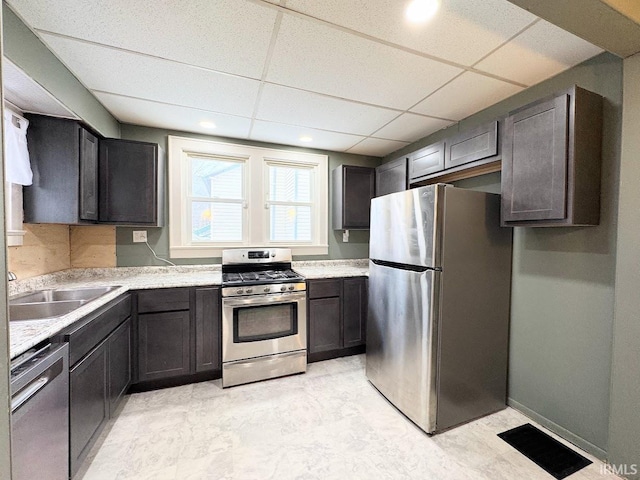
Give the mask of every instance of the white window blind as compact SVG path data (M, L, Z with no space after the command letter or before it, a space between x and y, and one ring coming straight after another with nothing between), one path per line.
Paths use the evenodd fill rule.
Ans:
M242 242L244 235L244 207L245 201L244 176L244 162L225 158L190 156L190 194L188 200L190 204L191 220L191 242Z
M312 237L313 216L312 187L313 169L305 166L297 166L268 163L269 177L269 210L270 240L276 242L290 242L294 243L311 241Z

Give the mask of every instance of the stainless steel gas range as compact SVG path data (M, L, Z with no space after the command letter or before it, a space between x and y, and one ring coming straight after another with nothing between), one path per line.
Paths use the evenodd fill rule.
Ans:
M222 260L222 386L227 387L306 371L307 350L306 311L306 285L303 277L291 269L291 250L277 249L248 250L242 249L224 250Z

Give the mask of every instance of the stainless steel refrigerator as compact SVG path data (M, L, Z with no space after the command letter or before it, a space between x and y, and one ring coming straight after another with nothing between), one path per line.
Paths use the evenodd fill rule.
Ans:
M367 331L366 373L369 380L389 401L425 432L434 433L505 408L506 396L510 294L512 229L500 227L500 196L438 184L373 198L371 206L369 282L369 305Z

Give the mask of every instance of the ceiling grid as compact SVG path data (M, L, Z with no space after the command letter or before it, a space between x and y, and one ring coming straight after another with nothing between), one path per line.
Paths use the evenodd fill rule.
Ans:
M441 0L440 10L430 22L417 26L404 22L404 2L391 0L195 0L187 4L169 1L87 0L80 5L74 0L8 0L9 6L120 122L377 156L390 153L600 53L601 49L504 0ZM214 122L217 129L208 130L199 125L202 121ZM313 142L300 143L303 136L313 137Z

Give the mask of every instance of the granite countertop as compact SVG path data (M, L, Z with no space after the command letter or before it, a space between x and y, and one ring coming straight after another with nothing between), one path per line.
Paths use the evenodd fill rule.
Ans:
M55 335L65 328L126 292L132 290L179 287L221 285L221 265L198 265L193 266L159 267L131 267L71 269L9 283L9 295L13 296L39 289L67 288L115 285L119 288L88 303L66 315L52 319L21 321L10 322L10 355L12 359L41 342ZM341 260L293 262L293 268L307 279L311 279L362 276L368 276L368 259L362 260Z

